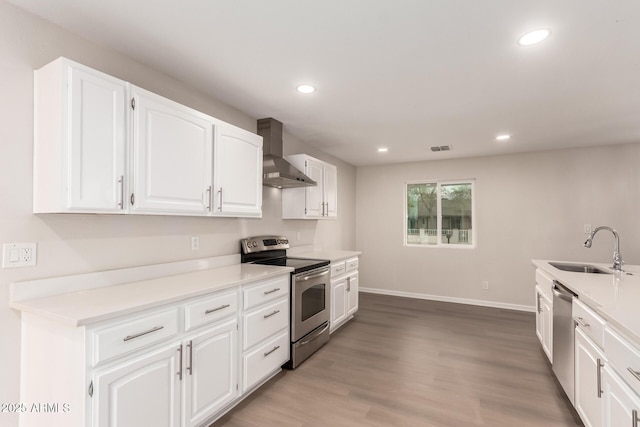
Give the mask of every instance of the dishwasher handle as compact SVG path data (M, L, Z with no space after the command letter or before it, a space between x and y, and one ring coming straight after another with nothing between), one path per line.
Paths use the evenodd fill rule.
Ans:
M573 298L577 297L577 294L576 294L558 282L559 281L554 280L552 289L554 296L563 300L570 302L572 302Z

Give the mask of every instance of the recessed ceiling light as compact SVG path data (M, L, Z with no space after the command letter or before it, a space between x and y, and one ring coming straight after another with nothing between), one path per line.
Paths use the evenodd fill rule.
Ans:
M388 148L384 147L380 147L382 148L378 148L377 151L380 153L384 153L388 152Z
M315 93L316 89L314 86L306 84L302 84L297 87L297 91L300 93L307 94Z
M508 134L503 134L496 136L496 138L495 139L499 141L505 141L510 139L510 135Z
M540 29L538 30L532 31L525 34L518 39L518 44L523 46L527 46L531 45L536 44L546 39L550 34L550 30L546 29Z

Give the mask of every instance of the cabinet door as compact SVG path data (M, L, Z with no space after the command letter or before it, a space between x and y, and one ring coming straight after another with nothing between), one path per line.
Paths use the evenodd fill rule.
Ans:
M544 294L541 294L540 303L541 301L542 315L542 338L543 336L542 345L543 349L550 361L553 362L552 354L553 332L553 323L552 300Z
M325 163L324 168L324 181L323 179L324 189L325 216L332 218L337 218L337 203L338 199L337 194L337 167Z
M602 426L603 402L601 396L602 385L601 382L602 368L604 361L604 356L601 352L582 331L579 326L575 331L575 388L574 405L583 422L586 427L598 427Z
M323 206L324 200L323 177L323 171L324 167L323 163L311 158L306 160L306 175L319 184L316 186L305 187L305 199L306 217L313 217L322 218L325 211Z
M138 427L143 426L166 427L180 427L180 380L178 374L181 370L180 363L181 346L178 344L159 351L130 360L109 370L98 372L94 375L94 426L99 427Z
M261 217L262 195L262 168L263 164L262 137L232 126L220 124L216 126L216 135L214 153L214 213L222 215Z
M343 278L331 282L331 306L330 310L331 320L331 329L333 329L345 320L346 316L346 297L347 279Z
M347 279L347 316L350 316L356 313L358 309L358 302L359 280L359 273L351 274Z
M237 338L237 320L234 318L194 336L185 344L185 409L183 426L197 426L234 399L238 395Z
M172 213L196 215L206 215L211 211L213 130L213 122L201 113L134 86L132 92L135 102L133 113L133 168L134 178L132 212L141 213Z
M541 346L543 343L543 323L542 304L541 300L542 296L540 291L536 285L535 291L536 303L536 335L539 339Z
M607 364L603 369L602 379L603 383L604 413L604 426L607 427L635 426L639 425L638 420L633 418L640 415L640 399L611 369Z
M69 74L68 79L69 113L68 124L68 182L62 184L68 186L66 209L99 212L124 213L123 197L125 168L126 120L126 105L127 83L101 73L83 68L77 68L71 65L68 69Z

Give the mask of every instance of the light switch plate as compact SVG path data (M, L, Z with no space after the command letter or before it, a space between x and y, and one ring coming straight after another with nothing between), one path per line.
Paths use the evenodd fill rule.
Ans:
M37 259L37 243L3 243L3 263L2 268L6 269L9 268L24 267L35 266Z

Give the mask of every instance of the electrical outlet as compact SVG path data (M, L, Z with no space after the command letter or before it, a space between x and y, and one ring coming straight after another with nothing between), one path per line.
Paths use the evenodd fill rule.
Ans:
M489 288L489 282L485 280L486 281L482 281L482 289L484 290L488 290Z
M3 268L10 268L34 266L36 265L37 251L37 243L5 243L3 246Z
M592 232L592 228L591 224L584 224L584 233L586 234L590 234Z
M199 244L200 246L199 237L197 236L192 236L191 239L191 249L194 251L199 250Z

